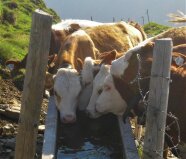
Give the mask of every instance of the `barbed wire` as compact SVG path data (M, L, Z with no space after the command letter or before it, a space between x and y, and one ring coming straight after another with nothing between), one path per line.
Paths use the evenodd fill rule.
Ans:
M170 141L172 145L172 146L167 148L163 150L163 152L168 150L172 151L174 148L177 157L180 158L181 158L178 151L178 147L181 141L180 132L180 128L178 120L178 117L177 117L170 112L168 114L166 111L166 116L173 119L173 120L170 124L166 125L165 130L166 131L161 130L159 131L163 131L165 136L167 136ZM140 120L142 121L138 123L142 123L142 122L146 116L147 110L148 104L149 106L148 99L149 91L148 91L144 94L143 95L143 91L141 87L140 81L142 80L151 78L151 76L147 76L142 78L141 73L141 68L142 68L141 64L142 60L141 59L140 54L137 54L138 65L138 69L137 74L134 80L131 81L130 84L137 82L138 88L138 90L142 98L142 103L144 104L145 110L142 115L142 116ZM170 131L172 126L175 125L176 123L176 126L178 134L177 140L177 144L175 144L172 138L167 132L168 131ZM159 156L161 157L161 155L162 151L158 150L151 150L154 152ZM170 78L169 77L169 81L172 82Z

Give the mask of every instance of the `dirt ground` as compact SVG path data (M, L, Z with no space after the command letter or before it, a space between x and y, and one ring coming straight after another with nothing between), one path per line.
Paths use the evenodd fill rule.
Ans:
M22 73L20 72L15 76L11 74L9 70L1 65L0 66L0 159L9 159L14 158L15 146L15 138L17 133L18 127L18 122L19 114L21 103L21 97L23 86L23 81L24 77ZM39 129L38 135L36 151L36 157L34 158L40 158L42 149L43 139L44 130L42 127L40 131ZM44 98L43 101L41 111L40 120L40 124L41 128L45 122L45 117L47 109L47 106L48 100Z

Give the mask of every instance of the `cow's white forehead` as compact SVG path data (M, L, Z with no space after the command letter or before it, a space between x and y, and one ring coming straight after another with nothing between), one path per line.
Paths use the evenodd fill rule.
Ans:
M137 52L148 43L151 41L152 41L153 38L148 38L150 39L147 39L144 41L140 43L136 46L130 49L121 57L113 61L112 60L111 71L110 70L111 74L117 77L121 77L123 75L129 64L129 60L133 53L136 52Z
M84 61L84 63L82 71L82 81L85 85L85 83L89 83L93 81L93 74L94 60L90 57L86 57Z
M113 83L113 78L111 74L108 74L105 79L104 82L105 85L112 85Z
M99 72L98 73L95 77L94 82L94 86L98 86L96 87L100 86L98 87L103 87L103 84L104 80L109 73L110 71L110 65L102 65Z
M79 76L76 70L74 69L70 69L62 68L60 69L59 69L56 75L55 80L54 86L54 90L57 91L58 94L61 95L65 93L69 92L70 89L73 89L76 90L76 88L79 92L80 86L81 88Z
M96 81L103 77L105 78L106 76L110 71L110 65L102 65L97 75L96 75L94 80Z

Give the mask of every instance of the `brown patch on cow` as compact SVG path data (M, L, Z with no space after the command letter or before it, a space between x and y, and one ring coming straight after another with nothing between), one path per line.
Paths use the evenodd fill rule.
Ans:
M111 65L111 62L116 59L117 52L115 49L109 52L105 52L100 54L99 58L103 60L102 61L101 63Z
M181 45L177 45L173 47L173 52L176 52L186 55L186 44L179 44Z
M181 141L186 142L186 129L185 125L186 119L186 115L182 112L186 112L186 64L182 65L184 66L179 67L176 69L172 67L171 68L171 78L172 82L170 83L169 102L168 108L168 112L172 112L178 119L179 124L181 133ZM175 144L178 142L177 140L178 135L177 126L174 124L168 132L173 138L173 140ZM170 118L167 119L167 124L171 123L173 120Z
M70 25L70 28L71 32L74 32L80 29L81 28L79 24L74 23Z
M80 71L79 65L79 61L77 61L77 59L81 59L83 62L86 57L90 57L94 59L96 58L97 49L95 48L94 44L90 38L86 35L85 36L79 35L81 36L75 35L77 36L71 36L67 37L67 38L65 42L62 46L58 54L59 60L58 58L57 67L59 67L64 63L68 63L72 65L72 68L74 68Z
M83 61L79 58L77 58L77 71L80 72L83 68Z
M127 82L123 79L113 76L113 79L115 87L121 96L127 103L128 104L133 97L133 93L128 83L125 83Z
M133 35L129 32L127 31L128 29L128 24L124 23L116 23L118 24L110 25L103 25L85 29L85 30L91 38L95 45L95 46L100 52L104 52L116 49L119 52L125 52L130 48L136 45L140 42L139 38L137 35ZM137 28L132 28L135 29ZM130 38L130 42L129 40Z
M116 52L118 51L114 49L114 50L106 52L100 53L99 57L98 58L102 61L100 63L102 64L106 64L111 65L112 61L124 55L124 51L123 53Z

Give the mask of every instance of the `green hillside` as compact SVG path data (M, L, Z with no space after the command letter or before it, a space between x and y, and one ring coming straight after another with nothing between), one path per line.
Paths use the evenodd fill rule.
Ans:
M60 19L55 12L51 9L47 8L42 0L1 0L0 3L0 63L4 63L5 60L12 58L20 59L26 54L28 50L29 38L31 23L32 12L36 9L41 9L47 12L52 15L53 15L54 22L56 22L60 21Z

